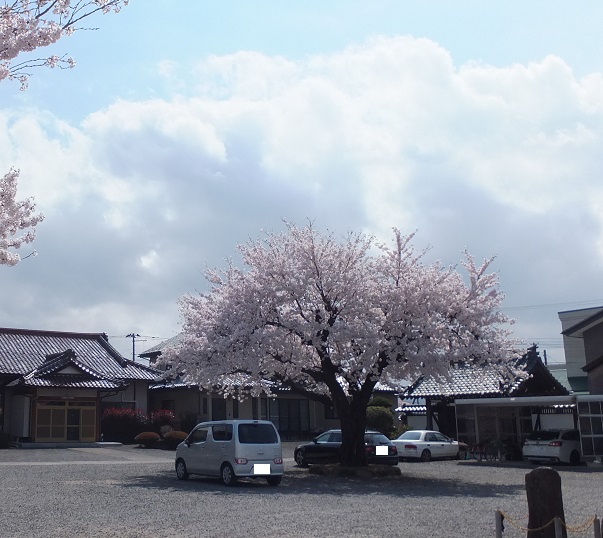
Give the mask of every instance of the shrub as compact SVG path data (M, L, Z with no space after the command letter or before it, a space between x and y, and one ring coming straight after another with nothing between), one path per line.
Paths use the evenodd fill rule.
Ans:
M373 429L385 434L388 435L394 430L394 415L390 410L383 407L374 407L367 407L366 424L367 429Z
M175 419L175 414L171 411L162 409L162 410L153 411L149 415L150 429L158 433L161 431L162 426L167 426L174 427Z
M160 427L160 432L161 437L164 437L166 433L167 433L174 430L174 428L170 425L164 425Z
M152 447L160 438L160 435L155 432L146 431L139 434L135 436L134 441L138 443L141 446L148 448Z
M382 396L378 396L371 399L368 404L368 407L382 407L387 409L391 409L392 407L392 402L386 398Z
M411 427L405 424L401 424L390 432L389 437L391 439L396 439L403 433L411 429Z
M168 432L164 435L163 439L167 448L172 450L176 448L179 443L183 441L188 435L186 432L174 430Z
M130 444L134 442L135 436L144 431L148 430L149 421L147 415L139 410L119 408L107 408L103 414L101 422L101 429L104 441L112 441Z

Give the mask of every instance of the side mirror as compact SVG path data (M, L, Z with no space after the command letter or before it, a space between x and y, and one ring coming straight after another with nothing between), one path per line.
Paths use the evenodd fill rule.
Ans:
M318 440L318 438L315 438L311 441L315 444L317 444Z

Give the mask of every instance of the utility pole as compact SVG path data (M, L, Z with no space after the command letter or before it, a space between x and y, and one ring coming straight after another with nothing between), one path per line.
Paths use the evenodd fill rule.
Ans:
M135 341L136 337L140 337L140 335L136 333L131 333L127 335L126 334L126 338L132 338L132 361L135 362Z

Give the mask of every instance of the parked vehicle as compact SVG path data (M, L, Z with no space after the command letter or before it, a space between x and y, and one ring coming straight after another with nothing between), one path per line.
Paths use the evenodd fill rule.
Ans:
M427 462L433 459L455 458L459 458L459 442L437 431L425 430L408 430L392 441L397 446L399 459L402 461L406 459L416 459ZM463 445L463 450L466 451L466 445Z
M574 429L565 430L561 429L551 429L549 430L541 430L533 432L527 436L522 449L522 455L523 459L531 462L560 462L578 465L581 461L581 452L580 435L578 430Z
M340 450L342 442L342 435L340 429L335 429L325 432L312 440L312 442L297 446L294 451L294 457L298 466L304 467L310 464L333 463L338 463L340 459ZM394 445L384 434L374 431L365 431L365 444L368 464L398 465L398 460L397 450Z
M226 486L234 486L239 478L265 478L270 486L276 486L280 483L284 470L281 441L278 433L272 422L259 420L225 420L205 422L197 425L183 442L179 444L176 451L175 468L178 479L185 480L192 474L219 477Z

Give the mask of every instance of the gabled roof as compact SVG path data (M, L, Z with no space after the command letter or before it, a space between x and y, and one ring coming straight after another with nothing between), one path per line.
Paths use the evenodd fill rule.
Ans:
M16 386L77 388L111 390L126 389L126 383L118 379L112 379L98 372L79 361L73 350L69 349L62 353L48 355L44 363L24 376L12 382L8 386Z
M42 375L49 374L53 367L53 360L57 359L56 365L69 358L78 369L89 375L108 380L143 380L154 381L160 373L155 369L124 358L108 341L107 336L102 333L82 333L0 328L0 375L25 376L37 371ZM63 356L69 350L71 354Z
M498 367L493 365L484 367L460 365L451 367L447 377L422 377L404 391L404 398L474 398L497 397L526 395L541 396L567 395L569 391L558 382L543 363L534 345L526 354L513 362L513 366L519 374L507 378L504 372Z

